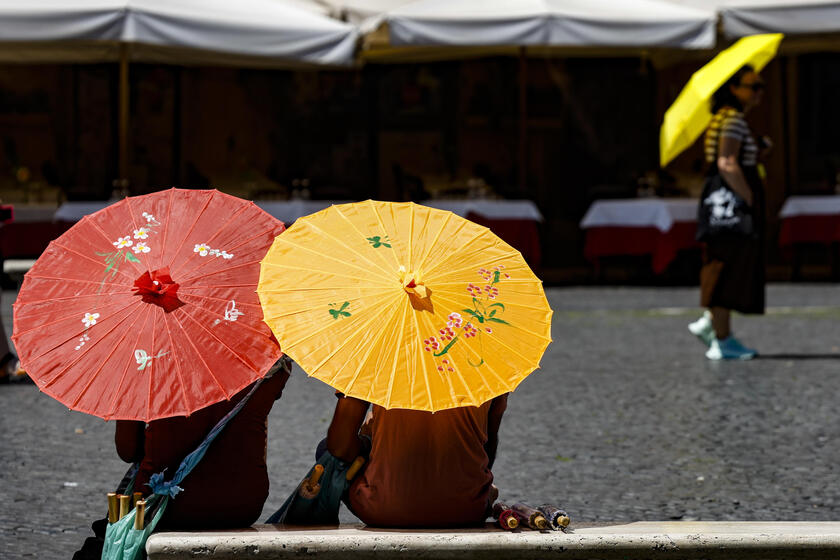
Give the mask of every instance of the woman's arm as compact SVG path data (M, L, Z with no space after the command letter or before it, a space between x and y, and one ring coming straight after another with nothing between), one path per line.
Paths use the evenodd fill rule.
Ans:
M488 456L489 460L488 468L492 468L496 455L498 444L498 431L501 423L502 417L506 409L507 404L508 394L506 393L493 399L488 415L488 440L485 446L485 450Z
M722 136L720 139L719 151L717 163L718 169L721 175L728 185L745 200L748 205L752 206L752 192L746 181L738 161L741 145L741 141L730 137Z
M130 463L141 461L144 454L144 446L145 424L139 421L118 420L116 423L115 440L116 449L118 454L123 461Z
M353 461L361 452L363 445L359 435L359 431L365 418L369 406L368 402L351 397L341 396L338 400L332 421L327 434L327 449L335 457L347 462Z

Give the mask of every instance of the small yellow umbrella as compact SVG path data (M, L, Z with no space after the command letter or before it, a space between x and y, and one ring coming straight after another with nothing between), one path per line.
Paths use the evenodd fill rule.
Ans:
M266 321L285 352L308 373L344 393L385 407L433 411L462 406L478 405L513 389L536 368L550 340L551 311L540 282L518 252L485 228L448 212L409 203L368 201L333 206L299 220L276 239L262 263L258 292Z
M692 145L697 138L704 132L712 117L709 104L714 93L733 75L742 67L749 64L758 72L775 56L784 34L777 33L748 36L739 40L733 45L720 53L692 76L671 107L666 111L660 133L660 166L664 167L679 154Z

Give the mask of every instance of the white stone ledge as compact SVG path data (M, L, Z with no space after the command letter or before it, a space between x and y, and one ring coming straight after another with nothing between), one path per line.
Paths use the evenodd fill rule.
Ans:
M25 273L34 265L35 261L34 259L7 259L3 261L3 272L7 273Z
M247 530L208 532L174 532L153 534L146 546L150 560L175 560L191 558L233 559L254 558L264 559L319 558L334 560L349 558L368 559L400 558L449 559L480 558L484 560L541 559L710 559L783 559L840 558L840 522L638 522L626 524L573 525L570 533L525 531L510 533L489 526L485 529L433 530L382 530L347 524L336 528L292 528L260 524Z

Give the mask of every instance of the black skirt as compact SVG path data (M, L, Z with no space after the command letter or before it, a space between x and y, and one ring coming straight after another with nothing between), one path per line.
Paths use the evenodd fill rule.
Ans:
M743 167L744 175L753 195L752 211L755 236L748 238L709 241L706 245L700 282L701 286L701 306L706 308L719 307L749 314L763 314L765 310L766 265L765 260L765 219L763 183L755 167Z

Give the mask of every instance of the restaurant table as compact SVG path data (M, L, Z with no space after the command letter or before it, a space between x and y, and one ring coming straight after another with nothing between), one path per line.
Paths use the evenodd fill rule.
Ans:
M602 199L593 202L579 225L586 231L584 256L597 266L602 257L631 255L638 256L650 255L653 271L658 274L663 272L676 257L679 251L701 247L695 239L698 200L683 198Z
M541 261L541 251L538 225L543 219L539 210L532 200L436 199L419 202L425 205L449 211L488 227L500 237L522 253L527 262L533 266L539 266ZM289 225L301 217L324 209L334 204L343 204L351 201L342 200L338 201L293 199L294 200L255 200L255 204L271 215ZM53 220L57 222L74 222L115 202L116 201L78 201L64 203L55 212Z
M828 262L833 280L840 280L840 195L800 195L787 198L779 214L781 221L778 243L784 254L792 258L793 272L793 279L800 279L803 259L803 245L808 244L824 245L828 251Z
M840 195L828 195L826 196L792 196L787 198L780 212L781 226L779 237L779 245L783 248L791 247L797 243L815 243L828 244L840 242Z

